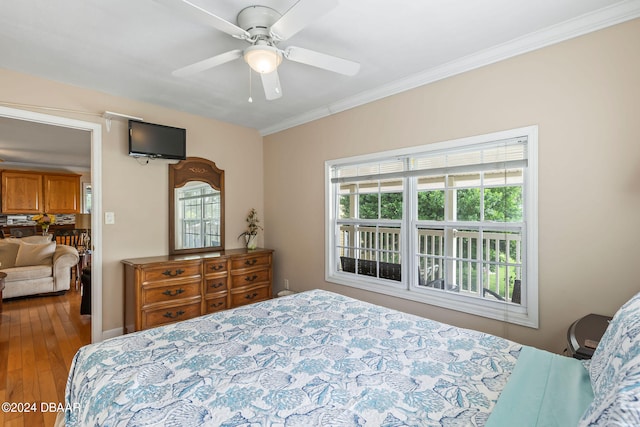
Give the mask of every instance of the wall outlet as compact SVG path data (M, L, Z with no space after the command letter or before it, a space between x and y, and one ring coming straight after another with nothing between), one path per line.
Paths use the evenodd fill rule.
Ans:
M284 284L285 290L289 290L289 281L288 279L284 279Z

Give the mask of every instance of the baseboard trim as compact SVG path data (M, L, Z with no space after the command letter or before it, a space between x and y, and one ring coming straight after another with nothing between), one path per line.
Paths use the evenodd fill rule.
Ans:
M106 330L108 331L103 331L102 336L103 340L123 335L123 328L114 328L116 329Z

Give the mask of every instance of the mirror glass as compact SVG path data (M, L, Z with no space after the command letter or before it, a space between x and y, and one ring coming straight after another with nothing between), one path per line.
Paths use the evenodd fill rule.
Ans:
M175 188L174 206L175 212L175 249L189 249L221 246L220 235L220 191L213 188L207 183L198 181L191 181L181 188Z
M170 254L194 253L218 250L224 249L224 172L216 167L214 163L208 160L199 158L188 158L175 165L170 165Z

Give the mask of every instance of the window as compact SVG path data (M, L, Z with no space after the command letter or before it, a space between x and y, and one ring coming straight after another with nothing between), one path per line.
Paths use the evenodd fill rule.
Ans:
M92 209L92 186L90 182L82 182L82 213L91 213Z
M393 151L326 162L327 207L326 279L332 282L428 303L537 328L537 126Z

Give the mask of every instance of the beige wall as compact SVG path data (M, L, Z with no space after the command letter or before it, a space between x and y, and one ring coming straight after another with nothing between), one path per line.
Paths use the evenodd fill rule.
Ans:
M187 155L204 157L215 161L218 167L225 170L226 200L226 247L231 248L243 246L236 238L244 229L246 216L250 208L255 207L262 216L263 210L263 186L262 139L257 131L164 108L58 83L0 69L0 102L25 104L81 111L96 115L57 112L28 108L34 111L102 124L102 210L115 212L115 225L103 225L103 331L110 331L122 327L122 267L119 260L134 257L168 254L168 161L156 160L144 166L128 156L127 121L113 121L109 133L100 116L106 110L141 117L150 122L187 128Z
M294 290L323 288L457 325L482 330L557 352L565 349L566 329L574 319L589 313L612 314L629 297L640 290L640 227L638 223L640 208L640 20L635 20L394 96L320 120L266 137L264 145L266 245L275 249L275 288L281 289L286 278ZM535 124L539 125L539 266L540 329L534 330L410 301L331 284L324 281L324 160L447 140Z
M226 172L226 231L228 248L242 246L235 238L243 229L246 212L254 206L264 218L266 246L275 248L275 287L280 290L286 277L294 290L324 288L465 327L476 328L554 351L562 351L567 327L574 319L590 312L611 314L640 287L636 266L639 262L640 238L637 223L640 200L640 19L464 74L264 138L264 149L258 132L246 128L0 69L0 101L92 112L98 115L37 111L104 124L99 115L106 109L142 117L147 121L187 128L188 155L212 159ZM324 160L428 143L529 125L539 124L540 268L540 330L524 328L396 298L335 285L324 282ZM103 330L108 331L122 327L122 278L121 259L167 253L168 229L167 163L159 160L144 166L127 156L126 122L114 121L111 131L102 130L103 210L115 212L116 225L103 225Z

